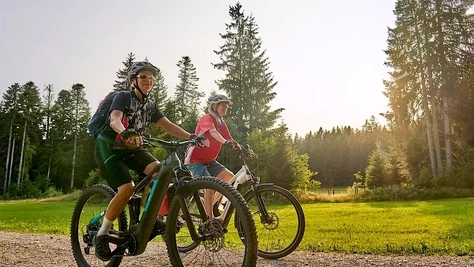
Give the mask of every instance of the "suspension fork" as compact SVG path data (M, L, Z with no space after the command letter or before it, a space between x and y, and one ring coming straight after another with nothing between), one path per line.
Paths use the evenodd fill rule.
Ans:
M182 183L183 179L180 180L181 184L176 189L175 195L174 198L178 200L181 207L182 216L183 216L185 220L191 237L193 241L199 241L203 239L202 236L197 233L190 213L185 199L181 193ZM200 199L200 196L198 191L194 191L196 192L193 192L193 197L197 207L201 218L206 218L207 216L203 205Z
M261 195L258 190L259 184L255 184L257 185L252 185L252 189L254 197L256 201L258 208L260 212L260 218L262 223L270 223L270 221L271 217L269 215L265 205L264 201L261 196Z

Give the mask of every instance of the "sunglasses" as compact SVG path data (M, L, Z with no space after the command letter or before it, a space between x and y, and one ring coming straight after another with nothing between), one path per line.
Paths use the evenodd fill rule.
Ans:
M155 76L154 78L154 76L141 75L137 75L137 79L138 78L142 80L149 80L154 81Z
M222 102L218 104L221 105L222 105L227 107L228 109L231 105L227 103Z

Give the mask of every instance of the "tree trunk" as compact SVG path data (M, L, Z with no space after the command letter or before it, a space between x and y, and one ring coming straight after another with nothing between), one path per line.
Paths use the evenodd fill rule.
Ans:
M422 104L424 111L425 121L427 134L428 144L431 166L432 173L433 177L437 177L437 171L435 151L434 149L432 131L432 125L430 119L430 110L428 102L428 94L426 86L426 80L424 67L425 61L423 57L423 54L421 50L421 43L423 39L420 35L419 27L417 23L415 23L415 28L416 44L419 63L420 67L420 71L419 75L421 80L420 83L422 94ZM415 21L418 19L416 14L417 10L415 8L412 10Z
M5 195L8 184L8 183L9 163L10 159L11 146L12 138L13 119L12 118L9 134L8 147L6 163L5 168L5 178L4 182L3 195Z
M452 165L453 157L452 158L451 137L451 129L450 125L449 108L448 98L445 96L443 98L443 107L444 127L445 148L446 158L446 169L447 171L451 169Z
M13 138L12 150L11 154L10 165L9 171L8 186L10 186L11 182L12 171L13 169L14 154L15 146L15 142L16 138Z
M79 104L79 98L80 97L76 96L76 102L75 119L75 123L74 128L75 126L74 135L74 147L73 152L72 169L71 180L70 189L73 190L74 186L75 173L75 169L77 145L77 127L78 121L77 123Z
M439 0L436 1L437 25L437 30L438 34L437 43L437 52L439 60L439 64L441 67L442 87L440 89L442 97L443 105L444 130L445 142L446 164L446 169L450 169L452 164L451 141L451 134L449 114L449 109L447 84L449 73L446 71L449 67L450 63L448 63L446 56L446 51L444 42L445 40L445 32L442 25L442 2Z
M76 156L77 140L77 134L75 134L74 144L73 157L72 166L71 183L70 188L72 191L74 187L75 171L75 160Z
M49 160L48 167L47 176L48 182L50 179L51 164L52 160L52 155L50 155Z
M22 170L24 154L24 150L25 140L27 125L27 121L25 120L23 136L22 143L22 145L20 157L19 170L17 183L17 187L19 188L21 183Z
M435 152L437 164L437 171L438 176L442 176L443 174L443 169L441 151L439 134L438 115L438 105L436 97L432 96L430 100L431 100L431 105L432 111L431 115L432 115L433 128L432 129L433 133L433 137Z
M50 179L50 175L52 156L52 143L50 129L51 113L52 91L53 87L51 83L46 87L47 93L47 98L46 96L47 101L47 105L46 107L47 111L46 122L46 138L48 145L48 150L49 156L48 167L47 176L48 182Z
M426 128L428 143L429 153L430 157L431 167L433 177L437 177L437 172L436 159L434 147L433 143L432 130L431 122L429 114L429 109L428 102L426 94L424 91L423 96L423 105L425 112L424 117L425 115L425 120Z

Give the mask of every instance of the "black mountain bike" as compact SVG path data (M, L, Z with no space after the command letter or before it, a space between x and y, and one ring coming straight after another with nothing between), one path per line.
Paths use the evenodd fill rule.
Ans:
M95 256L92 240L100 228L109 202L116 193L110 186L100 184L94 185L84 190L76 203L72 216L70 230L72 251L78 266L119 266L124 256L134 256L142 254L145 250L148 243L152 238L151 234L161 205L166 194L173 196L167 217L167 224L165 237L170 261L173 266L255 266L257 259L257 238L255 224L247 204L243 198L234 188L214 177L193 178L182 165L177 153L178 149L190 144L195 145L192 141L176 142L150 138L144 143L165 148L169 156L164 160L148 175L136 185L135 192L127 206L114 223L109 233L109 241L113 256L110 261L103 262ZM190 204L189 199L201 199L200 196L205 189L215 190L228 198L240 219L236 223L237 228L228 228L217 221L206 216L203 201L192 201L193 213L189 211ZM176 239L180 239L182 232L186 232L188 237L194 245L192 249L184 249L178 246ZM142 210L140 194L147 185L151 185L151 190L147 197L146 204Z

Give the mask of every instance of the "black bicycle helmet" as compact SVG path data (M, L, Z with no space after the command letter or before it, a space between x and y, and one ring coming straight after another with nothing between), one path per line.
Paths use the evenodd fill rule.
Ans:
M154 65L147 61L136 61L138 62L133 62L129 70L128 74L129 80L131 80L136 77L139 72L143 70L151 71L155 77L157 76L158 72L158 67L157 69Z

